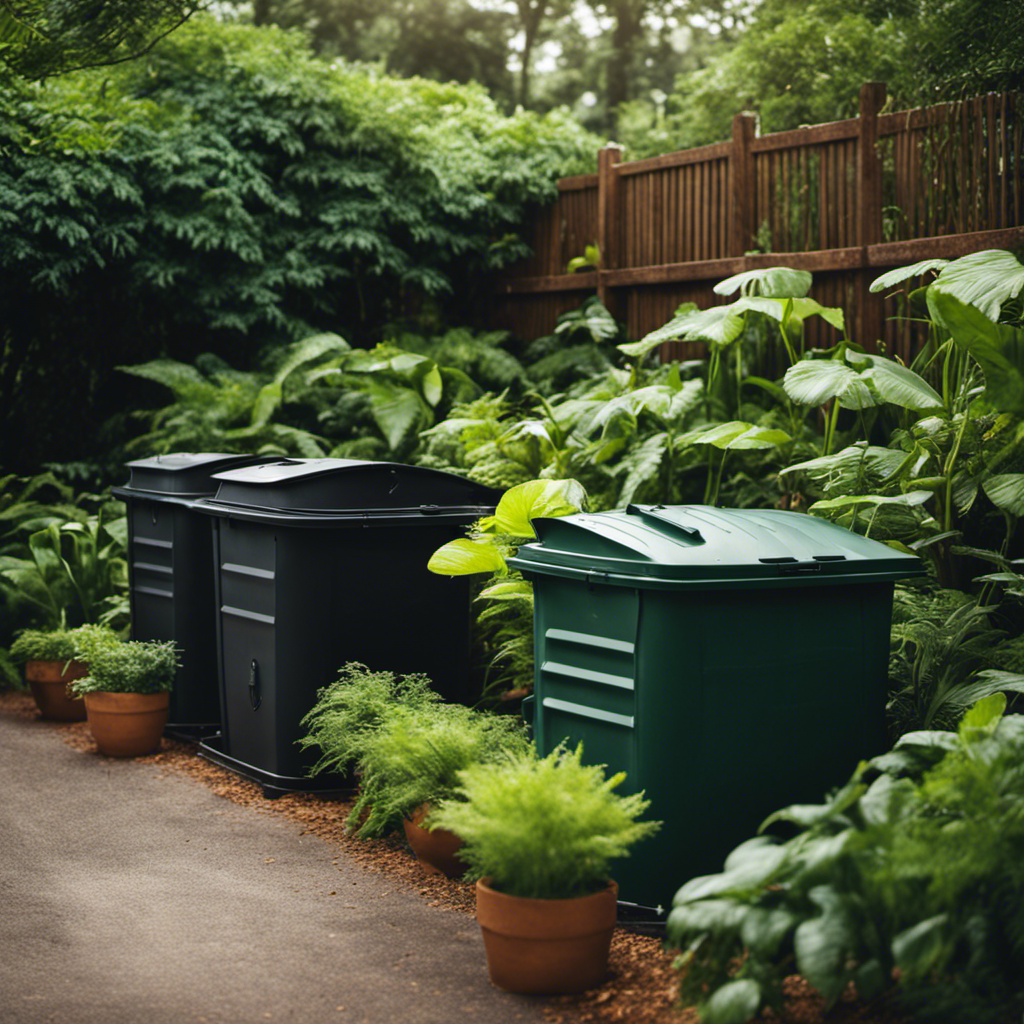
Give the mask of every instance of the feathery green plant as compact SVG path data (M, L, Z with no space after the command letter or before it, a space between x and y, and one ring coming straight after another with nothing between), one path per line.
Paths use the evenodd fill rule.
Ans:
M340 668L337 681L318 691L316 703L300 722L307 732L297 741L302 749L320 749L320 757L310 770L310 776L330 770L344 775L362 755L369 740L398 707L422 711L440 702L441 696L431 688L431 681L423 674L397 675L388 671L372 671L362 663L350 662Z
M375 836L387 831L424 804L437 805L454 797L458 787L458 772L474 764L493 762L504 753L525 755L530 746L523 723L516 718L477 711L458 705L436 704L414 710L401 706L393 708L380 728L367 739L359 761L360 795L348 819L349 826L361 837ZM359 824L364 811L368 813L363 823Z
M655 832L661 823L636 821L649 805L640 793L624 796L612 792L626 778L623 772L606 779L603 767L582 764L582 745L574 751L560 747L542 759L531 753L508 754L493 762L473 764L459 773L458 798L445 803L431 815L433 824L451 830L464 840L459 856L470 866L469 876L489 876L493 888L511 895L538 898L571 898L601 889L608 881L610 862L627 854L631 845Z

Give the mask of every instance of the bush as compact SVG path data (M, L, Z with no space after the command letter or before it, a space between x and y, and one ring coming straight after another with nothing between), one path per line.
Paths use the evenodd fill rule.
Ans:
M590 169L597 144L563 113L502 115L480 87L388 79L372 71L316 61L300 35L195 18L137 62L54 79L36 88L0 78L0 206L3 348L0 400L4 434L24 465L81 457L89 429L126 405L125 384L111 377L112 366L167 356L187 362L208 350L235 364L249 361L261 347L331 330L362 346L379 341L382 325L412 315L434 322L449 300L464 323L487 297L487 273L529 253L517 230L526 207L553 198L558 175ZM56 395L78 411L74 420L30 415Z
M366 810L367 816L356 833L362 837L377 835L396 825L423 804L437 805L454 797L458 786L458 773L471 765L492 762L505 753L526 754L529 744L522 721L475 711L462 706L436 704L414 710L396 707L378 731L367 739L359 764L361 775L360 796L349 817L350 827L355 827Z
M458 799L448 801L431 815L433 824L453 831L465 841L459 855L470 867L470 876L490 876L492 888L511 895L538 898L568 898L599 890L608 882L610 861L626 855L631 845L656 831L660 823L635 821L649 806L640 793L621 797L612 791L626 778L623 772L606 779L603 767L582 764L582 745L573 752L560 747L544 758L522 752L508 754L493 762L473 764L459 773Z
M865 999L892 988L915 1020L991 1024L1019 1018L1024 1003L1019 981L1024 975L1024 872L1018 852L1024 839L1024 716L1001 717L1007 701L1001 693L980 700L961 722L958 733L920 732L905 735L891 752L860 766L849 783L822 805L791 806L767 819L795 826L798 834L784 843L762 835L733 850L721 874L692 879L677 893L667 927L671 942L683 950L683 1001L698 1003L705 1024L745 1024L762 1005L780 1007L783 977L797 970L832 1004L851 983Z
M306 733L298 742L303 749L317 748L322 753L310 771L311 776L331 770L344 775L364 754L368 742L399 707L422 711L439 702L442 697L431 688L430 680L423 674L398 675L387 671L374 672L360 663L351 662L340 668L337 681L319 690L315 704L301 721Z
M90 644L88 661L89 675L70 684L71 690L78 696L93 692L106 692L152 694L172 690L178 659L178 655L173 641L128 641L111 645Z

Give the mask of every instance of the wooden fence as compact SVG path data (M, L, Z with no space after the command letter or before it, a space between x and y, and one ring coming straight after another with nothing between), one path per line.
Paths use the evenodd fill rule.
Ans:
M885 85L870 82L861 89L858 118L757 137L752 114L735 117L731 141L624 164L616 146L599 151L598 173L560 180L556 203L538 212L532 226L534 257L504 272L494 298L492 323L530 339L551 332L557 317L596 292L636 339L667 322L681 303L692 300L702 307L732 300L712 293L715 282L743 270L782 265L814 272L812 296L825 305L844 309L849 337L872 349L882 340L886 350L908 360L916 344L912 326L898 318L898 297L869 294L869 284L885 270L933 257L953 258L983 249L1024 247L1024 96L992 94L958 103L884 114ZM600 269L566 274L566 264L594 243L600 248ZM808 322L808 342L819 347L839 340L833 329L815 320ZM698 355L702 346L670 346L676 356Z

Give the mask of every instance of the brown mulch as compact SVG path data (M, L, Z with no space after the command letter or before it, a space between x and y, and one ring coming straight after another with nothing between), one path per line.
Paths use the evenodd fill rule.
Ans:
M283 815L302 824L304 833L320 836L368 871L387 875L389 884L415 892L431 906L471 915L476 912L473 885L437 875L426 875L411 854L403 838L395 836L367 841L349 835L343 826L352 801L325 798L315 794L295 793L268 800L260 786L198 756L197 744L164 737L160 751L136 760L157 768L157 779L172 773L189 776L223 798L266 814ZM658 938L617 927L612 940L608 980L599 988L578 995L550 998L543 1012L553 1024L699 1024L695 1010L678 1007L677 976L672 967L675 952L665 950ZM821 998L802 978L794 976L786 982L787 1003L782 1018L767 1011L756 1019L767 1024L899 1024L900 1018L888 1007L862 1002L850 992L826 1015ZM0 714L51 728L70 747L99 757L87 723L42 723L30 694L0 690Z

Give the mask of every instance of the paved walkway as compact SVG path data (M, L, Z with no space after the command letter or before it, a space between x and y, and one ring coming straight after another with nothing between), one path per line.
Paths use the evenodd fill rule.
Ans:
M227 803L193 781L173 775L158 779L154 765L104 759L70 749L52 727L0 716L0 1020L5 1024L356 1024L530 1024L542 1021L541 1002L504 993L490 986L477 924L462 914L428 907L413 892L393 891L386 881L348 861L336 846L301 832L300 824Z

